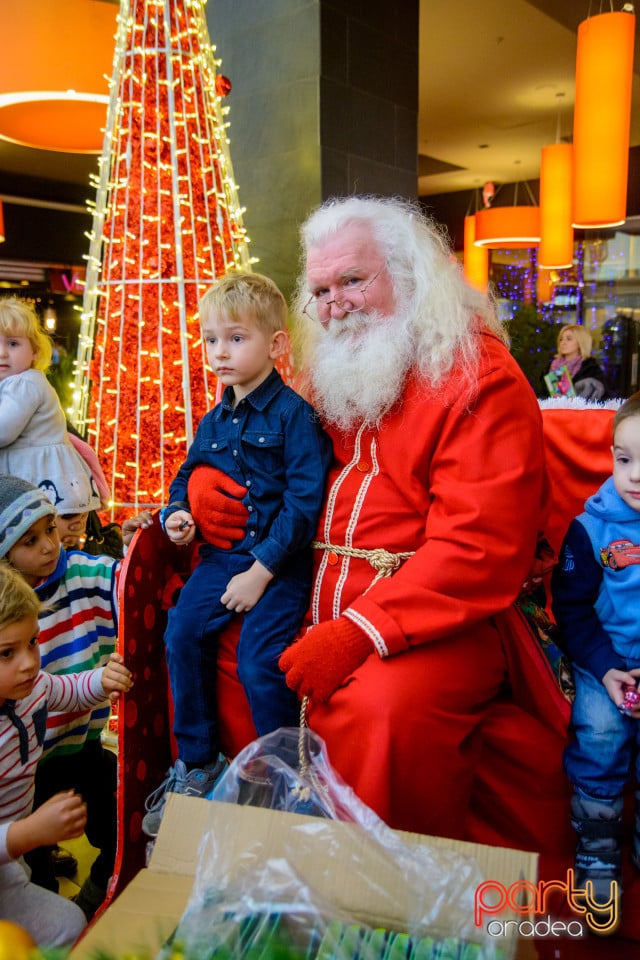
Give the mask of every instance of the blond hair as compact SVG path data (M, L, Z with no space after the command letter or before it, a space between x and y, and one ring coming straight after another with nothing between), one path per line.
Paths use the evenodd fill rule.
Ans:
M201 322L224 313L234 320L238 319L240 314L249 314L263 333L270 335L287 328L288 307L285 298L275 283L267 277L257 273L248 273L232 272L222 278L204 294L199 303L199 313Z
M5 560L0 560L0 631L16 622L31 617L37 618L41 610L42 605L34 590L27 583L19 573Z
M621 423L630 418L640 416L640 392L636 392L629 397L620 407L617 411L613 419L612 429L614 441L616 432Z
M557 340L558 351L557 356L560 356L559 349L560 338L565 331L571 331L574 333L582 360L591 356L593 341L591 334L584 326L576 324L567 324L560 329Z
M51 362L53 348L51 340L42 328L34 308L24 301L14 297L0 299L0 332L6 336L23 337L28 339L35 354L32 367L45 372L49 367Z

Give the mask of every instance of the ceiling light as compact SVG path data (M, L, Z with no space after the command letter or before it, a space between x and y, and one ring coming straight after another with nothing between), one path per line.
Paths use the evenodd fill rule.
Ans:
M475 218L476 245L482 246L489 249L524 248L536 247L540 241L540 208L536 205L529 186L525 183L532 205L521 206L517 204L518 184L514 186L514 204L510 206L494 206L478 211Z
M573 225L582 228L594 228L618 225L626 219L630 119L635 29L635 16L628 12L608 12L588 18L579 25L576 64L576 85L573 138L574 151L573 192Z
M571 212L573 148L570 144L557 143L543 148L541 158L540 187L540 230L541 238L538 254L538 263L539 267L560 269L571 267L573 263L574 241Z
M469 284L482 292L486 292L488 284L489 260L488 250L475 244L476 234L476 215L467 215L464 220L464 275Z
M64 0L62 16L60 0L22 0L22 2L2 5L1 27L4 40L0 68L0 139L32 147L64 152L97 153L101 150L109 96L109 77L112 69L118 4L88 0Z

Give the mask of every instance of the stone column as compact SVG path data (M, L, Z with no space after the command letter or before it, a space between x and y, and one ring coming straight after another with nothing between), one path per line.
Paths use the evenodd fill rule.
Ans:
M312 208L333 194L368 193L417 197L418 37L419 0L209 0L206 11L210 37L216 43L221 72L231 80L232 90L228 96L230 149L241 203L246 209L244 220L251 241L250 252L260 260L253 268L272 277L289 297L298 269L298 226Z

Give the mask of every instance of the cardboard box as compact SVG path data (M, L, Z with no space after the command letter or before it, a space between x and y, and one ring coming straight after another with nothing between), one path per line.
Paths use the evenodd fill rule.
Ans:
M264 809L216 802L170 794L149 867L140 871L106 912L96 921L70 955L69 960L92 960L102 952L109 957L153 958L175 928L190 898L201 839L209 830L215 830L216 842L224 841L233 862L242 863L241 853L256 843L269 859L281 855L284 841L295 827L310 825L304 832L306 849L296 856L295 869L326 899L360 922L402 931L407 929L407 917L402 915L412 893L401 886L408 883L401 870L382 865L363 831L355 825ZM499 881L507 887L521 880L536 882L538 854L397 832L404 843L426 845L474 857L485 880ZM383 882L376 887L358 882L358 875L381 877L381 870L387 873L385 886L396 894L393 906L382 891ZM316 843L314 835L319 822L330 829L332 842L327 845L325 833ZM503 913L501 919L513 919L514 915Z

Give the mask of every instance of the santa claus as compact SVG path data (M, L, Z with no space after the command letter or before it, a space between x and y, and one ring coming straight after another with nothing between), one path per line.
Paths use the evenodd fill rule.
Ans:
M491 300L469 287L443 236L416 205L393 199L352 197L326 202L301 228L305 266L296 297L301 389L315 406L334 443L334 459L315 545L316 568L308 628L279 660L289 686L308 699L307 723L325 739L332 764L363 800L394 828L542 849L555 814L565 831L565 813L553 804L560 795L562 730L537 713L535 690L528 698L529 666L513 628L513 605L532 565L538 532L542 529L545 480L541 415L533 392L505 345L505 336ZM227 519L222 475L212 496L222 539L238 537L238 518Z

